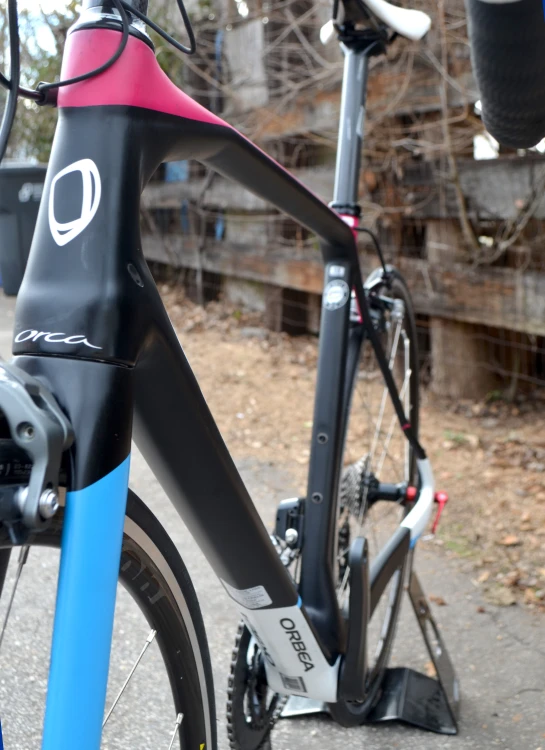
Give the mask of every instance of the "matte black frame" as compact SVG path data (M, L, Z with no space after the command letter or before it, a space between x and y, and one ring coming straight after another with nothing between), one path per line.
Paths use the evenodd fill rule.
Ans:
M325 655L331 664L345 651L346 636L335 593L334 567L337 495L340 476L350 304L322 310L318 371L306 508L301 582L298 592L279 559L213 419L171 325L142 254L138 218L141 191L161 161L196 158L268 200L318 235L325 264L325 282L342 277L357 296L363 314L367 310L353 233L344 221L281 167L232 128L135 107L97 106L61 109L29 264L17 302L14 353L20 366L46 381L73 423L76 439L70 458L70 490L91 485L118 465L129 454L133 413L135 438L150 466L219 577L238 590L265 585L273 608L295 606L299 593ZM82 158L92 159L98 167L106 193L90 226L65 248L55 245L48 224L47 208L53 176ZM55 197L70 218L81 210L80 194L61 182L55 187ZM364 100L364 87L352 90L358 81L343 89L343 108L355 96L361 103L342 115L340 139L351 118L358 117ZM401 560L386 557L372 577L378 581L401 565L408 545L397 545ZM67 346L60 333L78 338ZM342 173L336 183L343 186Z

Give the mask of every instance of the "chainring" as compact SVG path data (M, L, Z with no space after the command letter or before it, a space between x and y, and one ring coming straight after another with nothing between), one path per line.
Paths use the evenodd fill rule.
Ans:
M240 623L232 656L230 674L228 682L227 719L227 732L231 750L270 750L270 733L287 700L278 694L272 694L268 687L263 657L256 643L252 643L252 634L244 623Z

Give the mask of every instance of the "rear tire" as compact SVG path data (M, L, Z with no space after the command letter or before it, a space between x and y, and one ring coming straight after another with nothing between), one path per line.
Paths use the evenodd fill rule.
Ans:
M401 504L390 501L367 502L374 480L395 484L412 484L415 480L415 458L397 420L371 345L361 323L351 325L348 353L345 393L343 468L338 501L338 547L337 551L338 591L341 609L348 619L349 584L348 551L352 540L359 535L367 538L370 564L400 523L406 512ZM419 409L419 379L416 323L409 292L401 275L394 268L388 268L388 283L374 284L383 277L382 270L374 272L365 283L369 305L397 386L414 433L418 437ZM400 568L394 574L371 616L368 634L368 673L363 702L341 700L328 706L332 717L342 726L356 726L362 723L379 696L381 685L390 656L399 612L406 570ZM390 311L380 303L380 297L394 301L395 309Z

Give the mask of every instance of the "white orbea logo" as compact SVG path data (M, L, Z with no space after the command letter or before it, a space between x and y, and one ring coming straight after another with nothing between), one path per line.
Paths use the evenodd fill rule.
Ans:
M96 164L90 159L86 158L78 161L64 168L53 179L50 189L48 211L50 229L55 242L60 246L64 246L76 237L89 225L96 213L100 202L101 194L101 178ZM80 217L69 222L62 223L57 221L55 217L55 188L59 180L67 175L77 171L81 172L83 192L81 212Z

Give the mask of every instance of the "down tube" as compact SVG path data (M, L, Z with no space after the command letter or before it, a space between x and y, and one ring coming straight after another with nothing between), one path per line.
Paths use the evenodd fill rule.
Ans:
M324 646L305 610L293 582L277 553L224 443L177 339L165 325L135 369L135 439L148 463L210 563L260 644L266 660L267 680L275 692L293 692L318 700L332 702L337 699L339 652L336 641ZM305 646L302 654L292 645L294 631Z
M136 365L134 382L135 392L134 437L146 460L217 574L229 590L245 591L260 586L264 588L273 607L288 607L297 604L298 594L275 549L220 434L178 341L166 321L160 321L153 341Z

